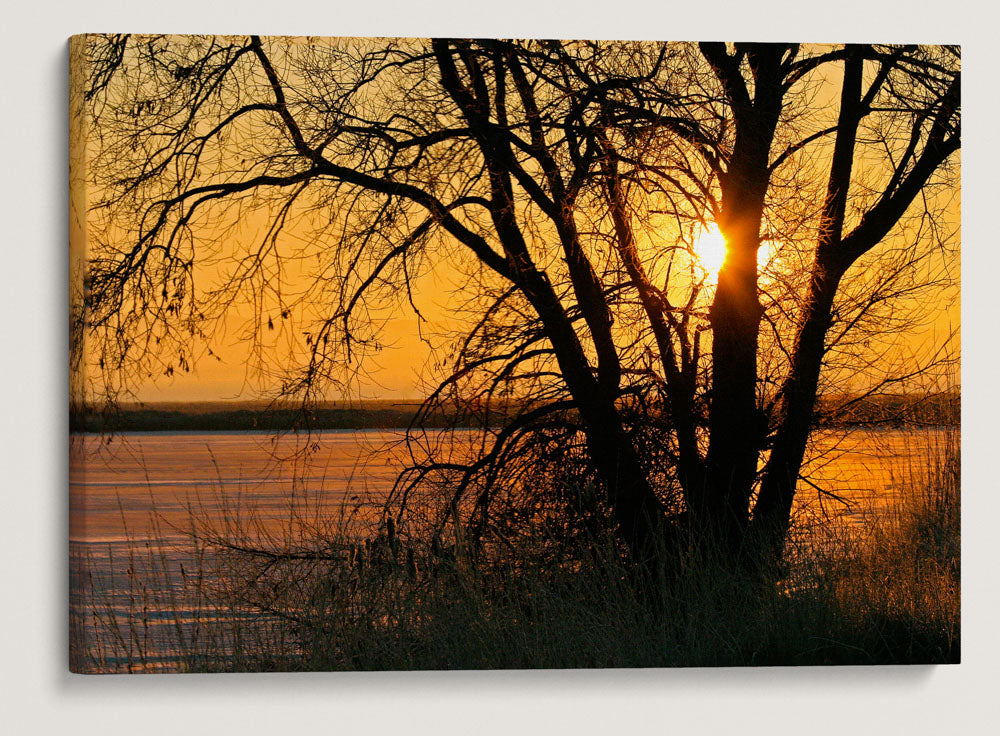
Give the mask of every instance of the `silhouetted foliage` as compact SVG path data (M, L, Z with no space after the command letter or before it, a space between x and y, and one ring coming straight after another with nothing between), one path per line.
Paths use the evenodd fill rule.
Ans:
M927 315L928 298L953 282L947 208L957 189L960 65L958 48L876 45L834 47L764 44L89 36L85 40L91 134L91 216L86 328L103 375L93 392L112 401L151 375L189 369L235 302L252 305L256 319L243 331L263 369L286 368L280 393L309 406L349 388L381 345L379 327L393 308L419 308L411 287L441 263L462 274L464 286L451 300L463 326L438 345L427 397L410 430L413 464L397 481L391 508L400 525L419 507L437 530L452 522L467 528L474 545L509 540L531 526L555 518L579 531L593 524L614 529L628 557L645 563L681 538L718 542L732 560L781 552L818 395L873 396L927 371L927 361L899 360L899 336ZM455 423L483 428L467 453L419 431L444 406L461 408ZM714 222L727 240L727 256L716 278L701 265L695 243ZM517 407L496 422L496 406ZM206 262L214 277L201 284Z

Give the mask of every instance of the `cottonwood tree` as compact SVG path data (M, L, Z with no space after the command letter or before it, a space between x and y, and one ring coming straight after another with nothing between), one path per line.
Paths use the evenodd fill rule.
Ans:
M781 553L822 379L845 374L838 361L878 368L853 335L876 338L940 281L921 268L948 248L947 198L955 190L960 138L960 61L956 47L589 42L89 36L78 43L86 63L91 211L86 327L105 380L98 391L112 397L149 374L188 368L235 302L251 304L255 318L245 332L263 366L284 360L283 394L309 402L344 391L380 346L386 304L409 306L422 319L414 289L429 271L446 264L464 280L453 304L463 326L436 352L424 414L446 406L484 427L471 456L415 452L395 491L397 514L439 495L437 523L466 524L476 539L515 533L516 525L552 501L573 521L612 529L631 559L648 563L682 528L736 559ZM725 259L716 273L706 266L699 239L716 225L725 239ZM418 416L411 438L415 447L425 440ZM267 353L278 334L282 349Z

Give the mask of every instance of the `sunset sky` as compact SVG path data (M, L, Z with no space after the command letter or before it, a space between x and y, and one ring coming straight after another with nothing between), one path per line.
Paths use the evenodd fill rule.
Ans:
M143 401L206 401L252 399L275 390L279 382L272 369L289 361L291 344L298 339L309 318L314 320L331 312L321 292L311 291L315 278L314 264L325 262L324 245L336 237L330 228L316 226L315 216L304 209L287 223L277 242L282 261L280 289L285 300L302 299L287 321L280 319L281 308L253 289L240 289L221 320L206 325L208 341L197 340L190 372L166 371L143 377L136 385L136 398ZM385 305L373 317L383 321L378 340L383 348L367 360L347 392L329 398L391 399L418 398L426 394L427 367L433 356L431 346L446 347L444 334L465 324L465 318L452 312L466 298L461 289L468 283L453 260L438 258L431 269L413 281L413 301L425 320L421 322L403 297L396 306ZM232 255L249 252L264 236L270 213L266 208L230 216L210 218L194 227L193 239L205 241L195 262L195 281L203 294L224 284L233 275ZM922 351L941 344L958 329L960 314L957 285L941 292L941 305L929 308L927 324L904 339L904 349ZM711 282L724 254L724 244L716 226L711 224L688 236ZM836 71L813 89L815 126L837 115L836 92L841 82ZM784 268L782 241L765 241L759 260L762 270ZM960 213L958 192L937 193L948 200L944 229L957 232ZM928 263L928 273L944 269L953 270L957 284L958 255ZM85 228L90 232L97 230L114 240L114 230L91 212ZM85 229L79 212L86 207L75 188L73 228ZM643 232L648 253L656 254L658 233ZM95 346L88 345L89 370L96 370ZM910 236L905 231L888 238L892 246ZM676 232L666 230L661 234L667 241L677 237ZM87 194L91 201L100 193L91 186ZM246 338L256 331L259 344ZM164 365L172 362L170 355L163 355ZM808 251L812 244L805 240L801 246ZM762 287L766 286L768 276L762 275ZM815 148L823 151L822 141Z

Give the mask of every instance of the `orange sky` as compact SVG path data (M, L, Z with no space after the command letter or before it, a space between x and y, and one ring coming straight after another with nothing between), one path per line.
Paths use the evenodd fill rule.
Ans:
M191 373L175 372L170 376L158 375L137 385L136 398L143 401L198 401L251 399L276 388L275 380L258 376L250 346L241 336L247 322L265 323L271 314L256 314L249 302L236 302L215 334L211 347L218 357L203 355L194 363ZM420 339L417 318L406 305L390 314L386 312L387 321L379 339L386 348L366 364L366 374L353 385L351 398L378 399L417 398L425 394L420 378L431 355L431 348ZM441 335L446 328L460 325L449 312L462 278L446 263L437 265L430 275L417 281L413 298L427 322L423 324L425 336ZM952 303L930 308L933 315L930 325L923 332L910 338L912 344L939 343L960 323L957 298ZM252 215L225 237L235 238L230 242L207 230L204 234L220 243L223 249L236 247L242 237L249 243L260 236L261 224ZM75 214L70 218L76 242L83 240L81 211L84 207L78 186L70 202ZM218 282L224 263L197 265L197 279L204 285ZM290 260L298 263L299 277L291 268L288 286L293 291L306 281L305 256L300 253ZM314 240L292 224L281 237L284 242ZM956 228L959 218L958 197L947 210L950 224ZM830 102L836 80L831 78L819 96ZM835 105L826 104L820 114L836 115ZM322 247L322 241L309 244L309 257ZM273 340L272 356L282 356L282 347ZM265 341L273 337L262 329L261 334ZM79 140L70 149L79 152ZM73 255L70 267L77 262ZM294 243L289 248L303 247Z

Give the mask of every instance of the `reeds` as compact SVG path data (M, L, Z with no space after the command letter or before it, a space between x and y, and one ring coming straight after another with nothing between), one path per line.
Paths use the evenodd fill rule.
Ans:
M530 538L517 547L474 556L459 534L431 539L386 522L358 537L358 517L348 510L326 524L289 524L285 539L253 537L230 526L220 533L193 522L188 566L180 566L152 546L132 551L126 579L113 586L94 584L95 560L82 560L74 603L73 668L80 671L149 671L166 668L185 671L629 667L933 663L958 662L960 641L960 447L957 433L946 432L915 460L892 469L901 493L854 528L829 523L820 534L799 534L788 551L784 576L775 584L696 558L656 590L656 604L638 592L611 541L598 541L567 555L562 565L537 559ZM121 590L116 599L102 598L101 589ZM151 611L163 619L151 625Z

